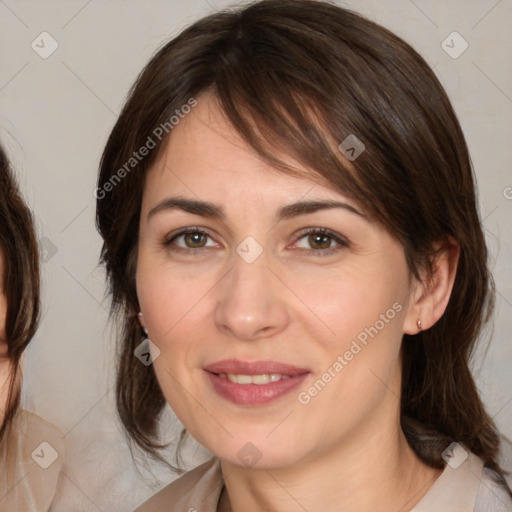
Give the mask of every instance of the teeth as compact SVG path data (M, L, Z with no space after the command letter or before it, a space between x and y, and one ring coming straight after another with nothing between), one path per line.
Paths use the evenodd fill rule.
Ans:
M223 373L218 376L229 379L232 383L245 384L251 384L262 385L266 384L270 382L276 382L282 379L288 379L291 377L287 375L275 374L246 375L240 374L223 374Z

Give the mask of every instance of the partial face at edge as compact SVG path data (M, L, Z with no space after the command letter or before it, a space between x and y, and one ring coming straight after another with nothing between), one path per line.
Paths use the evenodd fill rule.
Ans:
M4 258L2 252L0 248L0 356L4 355L7 349L7 345L5 340L6 336L5 327L6 322L7 304L6 296L4 286Z
M6 338L5 326L7 309L7 303L4 286L4 263L2 251L0 249L0 425L2 425L4 417L8 390L8 384L10 372L10 361L4 357L7 355L8 348Z
M359 206L338 192L309 180L288 176L272 168L253 154L218 110L214 101L205 96L199 99L199 105L174 128L164 155L146 177L141 214L136 282L139 301L150 339L161 350L153 365L163 394L183 424L198 441L220 458L241 466L244 447L251 442L262 455L260 466L282 467L313 458L344 443L354 436L379 427L379 421L396 413L400 382L399 352L412 287L403 249L382 227L366 219ZM269 403L250 405L237 403L218 392L204 367L225 359L279 361L308 371L297 387ZM177 196L212 203L224 209L225 219L204 216L164 206L169 198ZM331 208L277 220L276 213L291 202L332 199L347 204L346 208ZM178 234L182 229L197 228L206 234Z

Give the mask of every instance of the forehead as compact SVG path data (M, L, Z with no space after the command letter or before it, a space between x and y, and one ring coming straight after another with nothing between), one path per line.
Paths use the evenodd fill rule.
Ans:
M291 175L270 165L247 144L233 126L219 107L215 97L211 95L202 95L198 101L198 105L174 127L159 158L148 174L146 183L150 193L160 193L169 188L198 195L219 196L225 198L225 190L235 191L238 199L264 195L267 199L273 196L303 196L313 190L322 192L322 197L347 198L324 177L312 169L306 167L293 158L283 149L276 148L272 152L275 157L284 163L293 167L300 175Z

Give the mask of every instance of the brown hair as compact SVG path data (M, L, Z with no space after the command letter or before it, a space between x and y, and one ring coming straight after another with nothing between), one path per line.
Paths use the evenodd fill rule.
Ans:
M36 332L40 313L40 277L38 248L32 213L24 202L20 193L6 155L0 145L0 248L4 263L4 291L7 303L7 309L5 331L8 350L7 355L11 365L5 414L3 422L0 427L0 446L6 440L19 408L21 389L21 378L20 359L23 352Z
M416 51L394 34L359 15L325 2L306 0L265 0L242 7L213 14L198 21L160 49L140 74L104 149L97 189L97 226L104 240L101 258L106 267L114 314L118 313L122 323L117 389L117 406L123 425L135 443L158 458L158 421L165 402L152 368L143 366L132 354L140 339L135 278L138 227L145 172L151 167L167 139L163 138L134 169L112 182L133 155L177 109L206 92L212 92L235 129L262 158L284 172L298 174L274 156L281 149L329 181L332 187L354 198L402 244L411 273L418 277L420 267L432 274L433 244L454 237L461 246L460 259L451 298L444 315L431 329L403 338L402 427L411 445L421 459L435 467L445 466L441 454L453 440L463 444L483 459L487 466L501 473L497 460L499 439L496 428L483 405L468 366L478 334L493 310L494 286L487 265L487 251L476 205L474 176L464 136L448 98L436 76ZM353 163L354 170L348 170L337 146L352 133L365 144L365 150Z

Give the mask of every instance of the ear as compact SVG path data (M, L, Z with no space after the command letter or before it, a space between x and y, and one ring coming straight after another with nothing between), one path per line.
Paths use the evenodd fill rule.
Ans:
M145 324L142 312L139 312L137 315L138 320L140 325L142 329L147 336L148 332L148 331Z
M448 304L454 284L460 253L460 245L452 236L445 242L439 242L434 245L434 253L432 261L432 276L427 276L425 271L421 277L421 281L415 279L412 285L407 314L404 323L404 333L414 335L433 326L441 317L444 313ZM421 323L421 327L418 327L418 319Z

